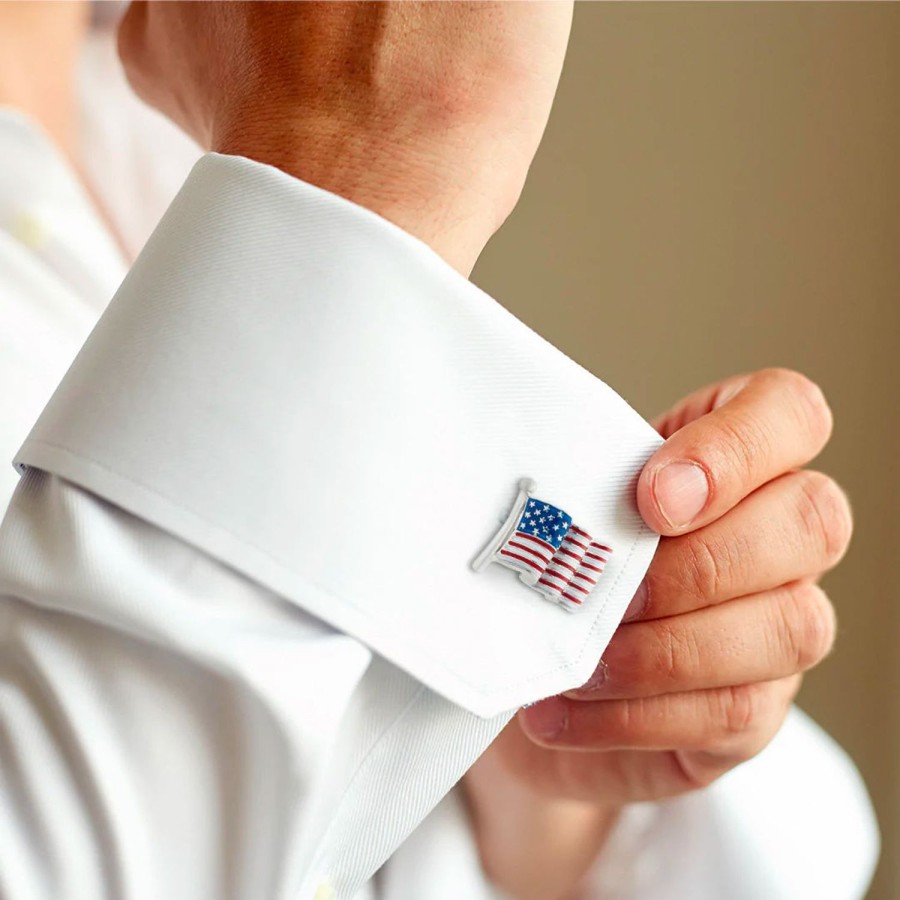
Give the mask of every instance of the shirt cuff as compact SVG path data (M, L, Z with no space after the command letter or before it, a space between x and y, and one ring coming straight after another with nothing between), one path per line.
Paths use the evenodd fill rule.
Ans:
M359 206L260 163L209 153L195 167L15 459L18 467L35 466L70 480L207 552L368 646L457 704L484 718L582 683L589 677L649 564L658 539L642 522L634 502L634 481L661 438L617 394L452 269L423 243ZM500 564L474 571L471 563L493 539L495 551L524 508L516 486L531 478L535 497L608 549L603 573L573 615Z

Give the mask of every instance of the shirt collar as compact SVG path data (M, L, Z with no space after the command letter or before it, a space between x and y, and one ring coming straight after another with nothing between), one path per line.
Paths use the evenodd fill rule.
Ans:
M34 466L64 477L206 551L367 645L456 703L484 717L580 684L588 678L650 562L658 538L642 524L633 497L636 476L661 439L613 390L549 344L414 238L367 210L262 164L211 153L199 161L17 456L17 466ZM544 599L501 565L473 572L472 561L508 515L522 477L534 478L538 496L558 506L614 551L596 588L574 615Z

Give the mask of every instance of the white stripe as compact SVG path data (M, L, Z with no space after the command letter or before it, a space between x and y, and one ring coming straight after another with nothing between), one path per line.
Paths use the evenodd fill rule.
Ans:
M542 555L543 561L547 561L554 555L554 550L550 547L543 544L537 544L528 538L514 533L509 539L507 543L514 541L528 547L533 555Z
M543 572L546 566L545 560L530 550L523 550L521 547L511 546L509 541L500 549L526 558L532 560ZM506 563L510 565L514 564L522 569L534 572L534 568L502 554L498 551L498 560L502 560ZM528 542L522 541L524 547ZM514 537L509 540L515 541Z
M543 569L547 564L547 556L549 556L549 551L542 551L539 546L514 535L503 545L503 550L509 550L510 553L517 553L521 556L526 556L530 559L532 559ZM521 544L521 547L510 547L511 543ZM527 547L527 550L523 550L522 547Z

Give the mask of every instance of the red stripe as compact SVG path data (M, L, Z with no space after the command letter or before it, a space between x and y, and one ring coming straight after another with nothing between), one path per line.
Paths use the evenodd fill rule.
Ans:
M582 579L586 581L592 585L596 585L597 581L578 571L573 577L577 577Z
M566 593L561 593L560 596L578 605L582 605L582 599L571 595ZM550 584L542 579L537 583L543 584L554 589L559 590L556 586Z
M568 577L552 571L548 569L544 571L544 577L551 576L556 578L560 580L564 585L568 583L569 580Z
M589 558L598 560L603 563L604 563L608 560L601 556L587 552L585 556Z
M562 547L560 547L557 552L565 554L573 558L573 559L580 560L580 557L576 554Z
M561 591L561 588L547 581L543 578L538 581L538 583L550 587L555 590Z
M527 564L539 572L543 571L540 566L539 566L531 560L524 557L518 554L513 553L503 549L500 553Z
M567 563L560 560L554 558L550 563L550 565L555 565L563 567L569 570L574 573L576 572L576 568Z
M587 546L584 544L576 540L569 535L567 535L565 539L578 547L583 550L587 550Z
M588 533L574 524L570 526L570 530L586 538L588 542L598 549L605 552L610 553L614 552L611 548L594 541Z
M527 545L510 540L508 546L517 548L534 555L542 559L546 564L549 560L549 557L541 554Z
M572 582L568 583L568 587L580 591L586 595L590 593L589 589L576 584Z
M516 531L515 536L526 538L541 545L542 546L548 548L552 553L554 549L552 545L545 541L532 535L520 531Z
M599 573L602 573L603 569L599 567L584 562L580 565L584 568L590 569Z

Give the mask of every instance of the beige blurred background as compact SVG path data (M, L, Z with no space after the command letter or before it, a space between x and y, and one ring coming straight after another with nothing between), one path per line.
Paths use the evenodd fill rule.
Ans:
M825 582L841 617L839 640L834 654L806 680L799 702L849 750L865 776L878 810L885 845L871 900L900 898L900 611L897 564L900 559L900 415L900 48L900 3L581 3L576 10L572 42L553 117L519 208L482 257L474 278L525 321L617 389L648 418L697 386L737 371L782 364L806 372L823 386L836 414L835 438L818 465L838 478L850 494L857 521L855 541L845 562Z

